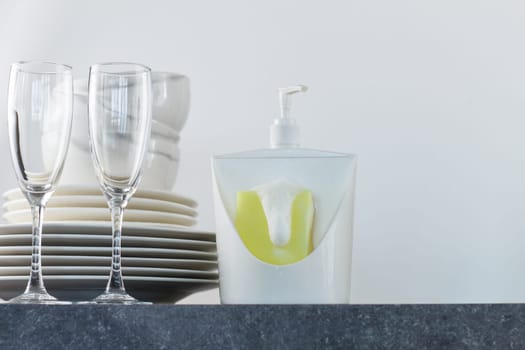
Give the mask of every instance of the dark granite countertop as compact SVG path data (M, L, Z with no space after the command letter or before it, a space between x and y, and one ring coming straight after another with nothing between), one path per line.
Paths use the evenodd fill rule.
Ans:
M250 306L236 305L204 305L200 306L158 305L118 306L80 305L60 306L28 305L0 305L0 349L224 349L459 349L525 349L525 304L497 304L459 305L261 305Z

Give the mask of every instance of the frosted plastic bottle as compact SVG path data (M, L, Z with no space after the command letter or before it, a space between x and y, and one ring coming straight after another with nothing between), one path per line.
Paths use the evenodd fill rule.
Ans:
M357 160L356 155L298 148L299 133L297 124L289 115L291 94L306 91L305 86L295 86L288 88L280 89L281 115L271 127L271 148L225 155L213 156L212 163L221 302L227 304L275 303L279 304L298 303L348 303L350 295L354 191ZM307 253L302 250L293 250L291 244L286 245L293 237L293 218L306 222L310 219L312 201L314 213L310 231L303 227L297 234L310 236L294 238L307 240L312 244ZM242 210L242 199L247 192L251 197L259 195L261 205L257 204L257 211L253 206ZM311 201L307 198L294 207L297 193L311 194ZM269 238L263 238L264 242L253 240L251 235L264 235L267 230ZM251 226L250 217L254 215L253 225L263 220L265 228L261 231L259 226ZM265 217L256 221L254 212L264 210ZM241 230L238 216L241 212L246 216ZM290 217L290 208L298 208L298 212ZM270 246L265 254L263 243Z

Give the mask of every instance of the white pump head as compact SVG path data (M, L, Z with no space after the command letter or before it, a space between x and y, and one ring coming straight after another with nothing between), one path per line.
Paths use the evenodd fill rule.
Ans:
M272 148L287 147L299 147L299 127L295 119L290 117L291 101L291 95L300 92L306 92L308 88L304 85L293 86L284 88L279 88L280 111L281 113L280 118L276 118L270 128L270 143Z

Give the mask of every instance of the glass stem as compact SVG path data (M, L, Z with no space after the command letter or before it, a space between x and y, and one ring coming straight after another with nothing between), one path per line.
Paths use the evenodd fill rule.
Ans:
M111 206L112 236L112 260L110 276L106 289L106 293L116 293L120 294L125 293L124 283L123 283L121 267L121 233L123 218L123 208L121 203L112 201Z
M33 222L32 229L32 244L31 267L30 277L25 293L47 293L43 283L41 257L42 228L45 206L41 204L34 204L31 209L32 211Z

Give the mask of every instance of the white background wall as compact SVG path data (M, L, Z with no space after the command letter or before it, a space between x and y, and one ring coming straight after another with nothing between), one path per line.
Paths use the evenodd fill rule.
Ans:
M359 154L359 164L356 203L352 302L357 303L461 302L525 301L525 79L525 1L447 0L260 1L129 1L3 0L0 4L0 96L6 96L9 63L23 59L47 59L74 65L76 77L86 77L90 63L115 60L144 62L156 70L167 70L187 74L192 80L192 110L182 138L182 166L176 190L200 201L200 228L213 229L209 155L267 146L267 126L278 111L276 87L297 83L309 84L311 91L296 100L295 113L301 120L303 145ZM0 127L0 159L6 164L1 172L0 191L15 186L14 175L8 162L5 122ZM191 298L188 302L217 302L217 291ZM0 98L0 110L5 110L6 98Z

